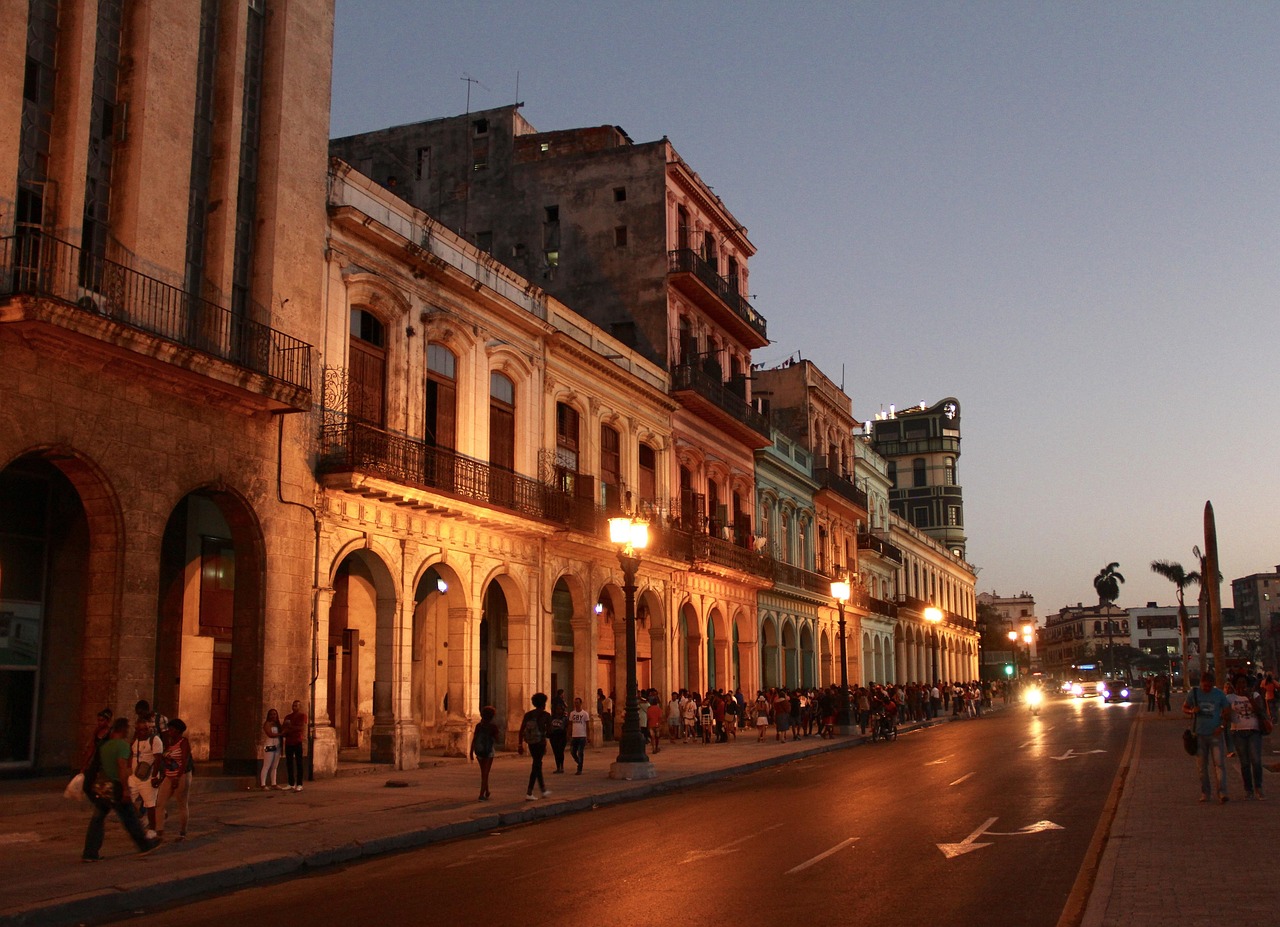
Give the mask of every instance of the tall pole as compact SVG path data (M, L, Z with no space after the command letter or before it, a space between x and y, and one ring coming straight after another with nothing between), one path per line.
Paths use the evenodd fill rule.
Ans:
M838 609L838 625L841 673L842 707L843 719L842 723L847 724L851 723L847 657L845 612L843 599L837 599Z
M1209 627L1218 684L1224 684L1226 677L1226 659L1222 626L1219 577L1218 548L1215 517L1211 502L1206 501L1204 512L1205 556L1204 571L1202 575L1202 587L1207 588L1208 596ZM1202 650L1205 645L1202 639Z
M639 720L635 600L636 586L635 581L640 562L638 557L619 550L618 557L624 576L627 686L624 719L617 763L649 764Z

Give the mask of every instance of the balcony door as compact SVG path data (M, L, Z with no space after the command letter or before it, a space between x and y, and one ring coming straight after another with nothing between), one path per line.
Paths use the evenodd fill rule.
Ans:
M351 419L382 428L385 423L385 401L386 363L385 328L375 316L363 309L352 308L350 321L348 413Z

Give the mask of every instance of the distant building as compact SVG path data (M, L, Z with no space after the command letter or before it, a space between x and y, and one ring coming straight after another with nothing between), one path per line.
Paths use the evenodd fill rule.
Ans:
M1081 665L1095 664L1101 672L1110 669L1107 650L1129 645L1131 628L1128 610L1109 604L1105 606L1076 604L1062 608L1058 613L1047 616L1045 626L1040 638L1042 646L1042 663L1046 672L1063 677L1073 676Z
M985 592L977 595L977 603L992 608L999 617L999 627L985 629L988 635L987 640L994 651L985 653L985 663L1002 662L1005 658L994 644L998 641L1003 642L1012 662L1019 666L1027 666L1034 671L1038 664L1038 643L1036 638L1039 627L1034 597L1025 591L1015 596L1001 596L993 590L989 593ZM1024 628L1027 624L1033 629L1029 660L1026 655L1026 645L1022 639ZM1016 643L1011 642L1007 636L1012 631L1019 635Z
M957 399L947 398L927 407L923 404L881 415L872 422L872 444L888 462L891 482L890 503L893 513L936 539L959 558L966 556L962 489L957 480L957 465L960 454L960 408Z
M1130 644L1145 654L1162 670L1181 676L1181 641L1178 626L1178 606L1160 606L1153 602L1148 602L1145 607L1128 608L1130 623ZM1188 605L1187 649L1194 665L1194 657L1199 651L1199 608L1195 605Z
M1224 643L1230 656L1237 642L1246 651L1250 640L1257 640L1260 660L1269 671L1274 672L1280 663L1280 565L1271 573L1258 573L1232 580L1231 585L1235 615L1239 624L1229 625L1224 618ZM1230 634L1231 630L1238 630L1237 634Z

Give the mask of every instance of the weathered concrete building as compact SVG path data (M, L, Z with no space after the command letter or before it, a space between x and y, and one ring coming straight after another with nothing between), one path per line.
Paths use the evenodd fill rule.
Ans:
M264 709L307 696L314 565L313 486L304 413L312 405L314 321L322 309L325 155L333 12L331 0L274 4L266 0L201 2L6 0L0 41L0 147L0 621L9 629L0 662L0 768L63 769L73 762L100 708L130 713L137 698L151 698L167 715L184 717L197 756L247 768L255 761Z

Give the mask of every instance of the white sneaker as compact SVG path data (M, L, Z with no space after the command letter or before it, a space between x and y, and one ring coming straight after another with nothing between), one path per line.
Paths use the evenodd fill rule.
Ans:
M536 801L537 797L532 794L528 794L524 797L526 801Z
M294 792L300 792L303 790L303 786L299 784L293 787Z
M145 833L146 840L156 840L158 835L156 831L151 829L147 829Z
M541 793L543 798L549 797L552 793L549 791L545 790Z

